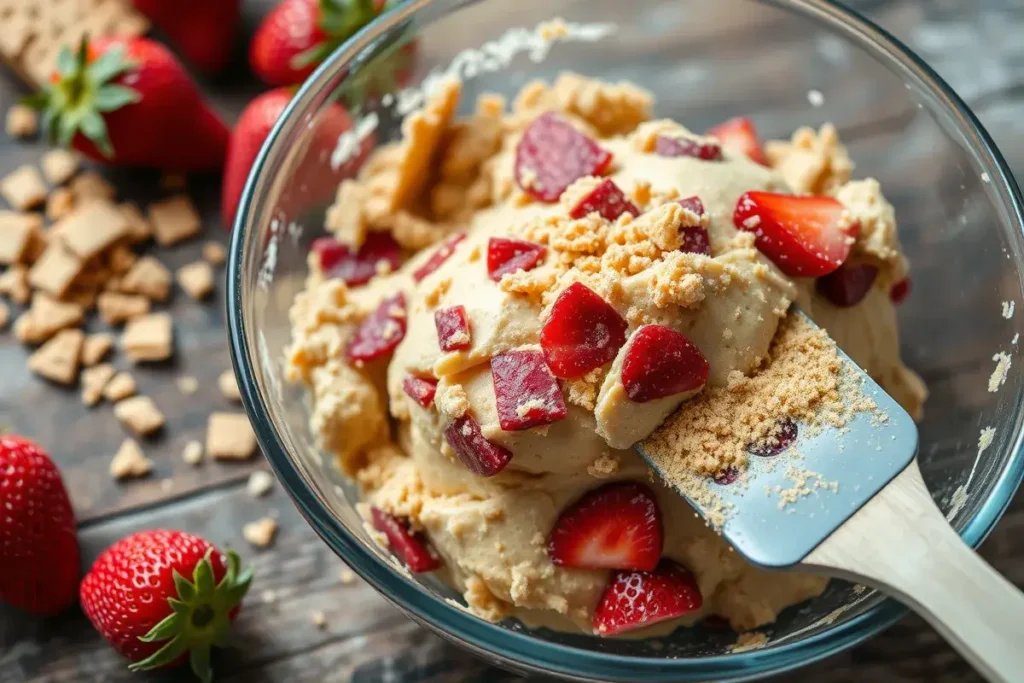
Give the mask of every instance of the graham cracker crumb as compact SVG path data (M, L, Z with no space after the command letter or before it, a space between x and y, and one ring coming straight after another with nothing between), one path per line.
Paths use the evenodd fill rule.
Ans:
M143 242L151 238L153 233L152 227L148 220L144 217L136 204L132 202L129 201L118 204L118 208L121 212L128 222L129 230L129 241L133 243L138 243Z
M203 258L212 265L217 266L223 265L226 261L227 253L226 248L220 243L213 241L208 241L203 244L202 251Z
M237 402L241 402L241 396L233 371L229 369L222 372L218 378L218 385L221 393L224 398L230 401Z
M206 446L205 450L213 459L226 460L244 460L249 458L255 453L257 444L255 435L247 417L244 413L233 413L215 412L210 414L207 425Z
M261 594L261 598L262 602L266 604L270 604L276 601L277 595L275 591L271 589L265 589Z
M996 366L990 376L988 384L988 391L993 393L998 391L1002 385L1006 382L1010 368L1012 364L1012 359L1010 355L1004 352L999 352L992 357L992 360L996 362Z
M129 373L121 371L117 373L106 385L103 390L103 397L107 400L114 402L118 402L131 396L136 392L136 384L133 377Z
M207 297L214 290L214 276L210 264L205 261L198 261L182 267L177 271L177 279L180 286L195 300L201 300Z
M52 232L58 234L69 250L85 262L128 235L129 227L126 219L113 203L96 200L82 204L52 228Z
M62 185L72 178L78 171L80 164L80 158L76 153L59 148L51 150L44 154L41 160L41 166L43 175L50 184L58 186Z
M257 547L267 547L272 543L278 527L276 520L268 516L253 522L248 523L243 526L243 537L251 544Z
M274 478L271 474L264 470L256 470L250 474L247 484L247 492L251 497L256 498L264 496L272 489L274 482Z
M150 300L144 296L124 294L104 291L97 296L96 304L101 318L109 325L118 325L146 314L150 311Z
M116 198L116 191L113 185L96 172L88 171L73 178L69 186L75 196L76 202L83 203L87 200L96 199L111 201Z
M61 330L79 325L85 316L83 307L74 303L60 301L43 292L37 292L33 295L31 307L20 316L15 324L14 331L16 337L24 343L37 344L45 341Z
M17 103L8 108L5 120L5 130L8 136L15 138L27 138L37 135L39 128L39 117L36 110L24 104Z
M198 441L192 440L187 442L182 452L182 457L185 462L193 466L199 465L203 458L203 445Z
M47 199L45 207L45 216L51 220L57 221L71 214L75 205L74 196L70 189L62 187L58 187L50 193Z
M29 283L29 269L19 264L15 264L8 267L0 276L0 294L5 294L15 303L19 305L23 305L27 304L32 293L31 287Z
M30 370L43 377L62 384L72 384L77 379L80 353L84 340L84 333L78 329L67 329L59 332L30 356L27 363Z
M92 366L99 362L103 359L113 346L114 342L114 338L111 334L105 333L94 333L86 336L83 346L81 356L81 361L84 366Z
M179 195L172 198L151 204L148 209L148 215L153 228L156 240L162 246L169 246L195 236L199 231L201 224L199 215L187 195Z
M182 376L176 379L176 383L179 390L182 394L189 395L195 394L198 391L199 383L198 379L192 376Z
M13 208L23 211L43 204L46 198L47 189L39 172L33 165L23 165L0 180L0 194Z
M764 633L758 632L747 632L740 635L735 643L729 647L729 652L736 653L760 649L766 646L768 642L768 638Z
M350 585L355 582L356 578L355 574L350 570L346 569L341 571L339 578L341 583L345 585Z
M470 407L469 398L462 384L453 384L444 379L439 382L435 395L435 404L439 411L453 419L459 418L466 414Z
M324 630L327 626L327 620L325 614L321 611L315 611L311 616L312 623L319 629Z
M171 273L162 263L152 256L143 256L136 261L124 276L121 282L121 290L126 293L143 295L154 301L163 301L167 299L170 293L171 283Z
M116 403L114 407L114 415L125 426L138 436L144 436L154 433L162 427L165 421L164 415L149 397L144 395L124 399Z
M114 366L104 363L84 369L81 373L81 394L82 402L87 406L93 406L101 399L103 390L116 373Z
M48 246L29 271L29 282L34 288L42 290L58 298L62 297L68 290L74 280L82 271L83 265L81 260L58 243L53 243Z
M146 458L138 442L132 439L125 439L110 464L109 472L112 478L119 480L131 477L142 477L148 475L152 470L152 462Z
M39 235L42 227L42 219L36 214L8 211L0 211L0 264L8 265L26 261L34 239Z
M587 469L588 474L593 477L600 479L605 479L614 476L621 469L621 458L617 454L609 453L604 453L595 460Z
M149 314L130 320L126 326L122 338L122 345L125 352L133 362L165 360L173 355L173 322L171 316L164 312Z

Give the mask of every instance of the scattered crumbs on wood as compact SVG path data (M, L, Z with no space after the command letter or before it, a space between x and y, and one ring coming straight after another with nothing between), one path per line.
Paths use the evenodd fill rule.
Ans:
M247 492L251 497L256 498L264 496L272 489L274 482L274 477L268 472L264 470L256 470L251 473L247 482Z
M272 517L268 516L258 520L244 524L242 531L243 537L252 545L260 548L269 546L272 542L276 533L278 526L277 521Z

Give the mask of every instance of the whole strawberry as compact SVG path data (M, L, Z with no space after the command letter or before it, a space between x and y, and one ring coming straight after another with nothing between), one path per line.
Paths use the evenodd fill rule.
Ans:
M80 599L83 610L94 626L115 649L131 661L130 669L135 671L174 666L188 658L195 674L203 681L213 680L209 662L211 646L223 644L251 582L251 570L240 571L238 554L229 551L226 556L204 539L185 532L166 530L153 530L140 532L119 540L101 554L81 583Z
M14 435L0 435L0 599L38 615L50 615L61 611L73 603L78 585L80 559L74 514L59 472L53 463L40 447L28 440Z
M44 90L29 98L29 103L43 110L43 131L64 146L73 147L88 157L116 165L153 167L179 171L218 169L223 163L229 134L227 127L205 102L198 89L180 63L167 48L146 38L114 38L83 40L76 54L65 46L61 52L51 82Z
M230 56L240 13L238 0L176 0L172 3L165 0L133 0L134 6L151 20L166 36L188 62L208 73L217 73L224 67Z
M392 6L395 2L383 0L282 0L261 22L250 44L249 58L251 68L257 76L270 85L291 85L300 83L334 50L360 29ZM403 48L403 61L407 61L411 54L408 45Z

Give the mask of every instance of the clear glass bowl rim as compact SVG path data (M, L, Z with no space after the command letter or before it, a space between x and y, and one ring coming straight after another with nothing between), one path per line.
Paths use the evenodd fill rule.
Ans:
M453 642L493 662L522 671L555 675L574 680L745 680L781 673L842 651L882 631L908 613L906 608L890 599L849 620L802 640L737 654L685 659L623 656L563 646L485 622L437 598L381 560L337 522L325 504L311 490L292 461L275 430L253 374L254 359L242 320L241 283L244 245L255 218L252 209L255 194L269 184L260 177L269 161L288 151L282 145L294 131L299 112L307 111L317 93L350 61L373 44L378 36L395 28L429 5L438 4L450 11L484 0L411 0L373 22L343 44L305 81L269 134L253 166L243 192L229 248L227 314L232 359L246 409L264 453L302 515L321 538L378 592L418 621ZM1008 165L982 124L952 88L933 70L900 41L860 13L833 0L759 0L818 22L868 51L887 59L889 64L944 105L989 171L994 187L1018 226L1024 225L1024 200ZM1018 430L1009 458L990 494L960 532L965 543L978 547L1007 508L1024 475L1024 434ZM1019 228L1014 238L1023 242Z

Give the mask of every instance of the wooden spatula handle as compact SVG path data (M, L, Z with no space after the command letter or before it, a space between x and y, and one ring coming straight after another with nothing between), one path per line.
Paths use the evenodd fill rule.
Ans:
M987 680L1010 683L1024 681L1024 595L963 543L931 499L915 459L906 469L805 559L804 564L878 589L898 599L926 618Z

